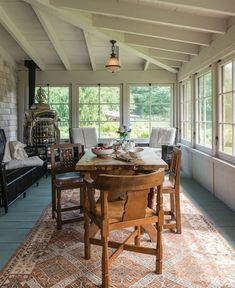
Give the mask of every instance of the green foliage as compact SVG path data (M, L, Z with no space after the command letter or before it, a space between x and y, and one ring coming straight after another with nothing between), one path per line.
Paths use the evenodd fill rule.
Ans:
M171 100L171 90L170 86L148 86L150 87L142 86L132 86L130 89L130 97L132 105L131 108L131 113L139 116L145 119L150 115L153 117L159 115L162 117L167 118L170 122L170 115L169 111Z

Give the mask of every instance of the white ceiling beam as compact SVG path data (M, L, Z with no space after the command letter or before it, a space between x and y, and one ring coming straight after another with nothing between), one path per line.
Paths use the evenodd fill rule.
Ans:
M67 71L70 71L71 69L71 65L65 51L61 42L58 38L57 34L54 28L51 23L49 18L46 14L36 7L32 6L40 22L47 34L57 53L61 60Z
M182 62L178 61L168 60L161 60L162 63L166 63L165 64L175 68L181 68L182 66Z
M74 12L56 8L48 3L48 0L24 0L25 2L30 4L36 6L43 11L60 19L74 26L87 31L108 42L110 39L114 39L117 41L117 45L121 48L132 53L136 56L146 60L168 71L173 73L177 73L178 71L169 66L163 64L158 60L150 56L148 49L140 49L136 47L132 47L125 42L125 37L123 33L111 32L106 30L104 31L93 26L92 23L92 15L83 15L85 14L78 11Z
M93 21L93 25L97 27L106 29L113 30L135 34L145 36L160 38L166 39L195 44L206 46L209 46L211 39L211 35L208 33L189 30L183 30L179 28L172 27L168 27L163 25L159 25L151 23L145 23L143 22L125 19L119 20L121 18L98 15L93 15L92 19Z
M86 43L87 48L90 61L91 65L93 71L96 71L95 58L92 50L92 46L90 36L90 34L84 30L83 29L84 36Z
M51 4L57 7L70 8L88 12L98 14L109 16L121 17L129 19L143 21L159 23L176 27L185 27L190 29L194 29L207 32L220 33L225 33L227 28L226 20L205 16L199 15L195 15L181 12L168 10L160 8L156 8L142 5L127 3L121 3L115 0L85 0L65 0L49 0Z
M125 34L125 42L133 45L147 47L152 48L156 48L168 51L172 51L187 54L194 55L198 55L199 51L199 47L198 46L194 44L182 43L174 41L149 37L141 36L130 34Z
M144 69L142 70L147 71L148 68L150 63L149 61L145 61L144 65Z
M18 25L14 24L13 19L9 17L6 11L0 6L0 22L10 34L14 39L21 47L25 52L37 65L42 71L44 71L46 66L34 48L30 43L25 37L17 26Z
M151 56L160 59L173 60L177 61L186 62L190 61L190 57L189 55L175 52L167 51L156 49L149 49L150 53Z
M166 4L168 4L174 6L186 8L189 8L202 11L219 13L222 14L226 15L235 16L235 5L234 0L186 0L188 1L182 0L156 0L156 2L160 2Z

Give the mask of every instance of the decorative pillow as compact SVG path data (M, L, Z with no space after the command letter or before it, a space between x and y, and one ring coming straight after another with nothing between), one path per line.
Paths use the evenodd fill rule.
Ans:
M12 160L11 155L9 141L7 141L5 145L4 155L3 158L3 162L7 163L8 162Z
M28 156L24 149L25 146L26 148L26 144L24 144L19 141L10 141L9 146L10 146L11 156L13 160L21 160L27 158L28 158Z

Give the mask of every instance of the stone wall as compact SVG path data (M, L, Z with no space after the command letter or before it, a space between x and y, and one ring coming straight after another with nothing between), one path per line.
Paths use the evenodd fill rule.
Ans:
M17 75L15 69L7 61L3 59L0 54L0 128L4 129L8 140L13 140L17 139L17 91L16 87L17 79Z

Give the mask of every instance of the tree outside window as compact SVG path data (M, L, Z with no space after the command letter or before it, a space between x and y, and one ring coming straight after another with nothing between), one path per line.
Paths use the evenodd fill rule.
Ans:
M130 105L129 115L130 125L132 130L131 134L131 138L144 139L148 138L151 132L152 127L170 127L171 121L171 113L172 91L172 87L169 85L166 86L162 85L134 85L129 87Z
M120 109L121 97L120 86L104 86L98 85L96 86L82 86L78 88L79 101L78 108L79 113L78 118L79 116L78 127L95 127L99 138L117 138L117 132L120 125Z

